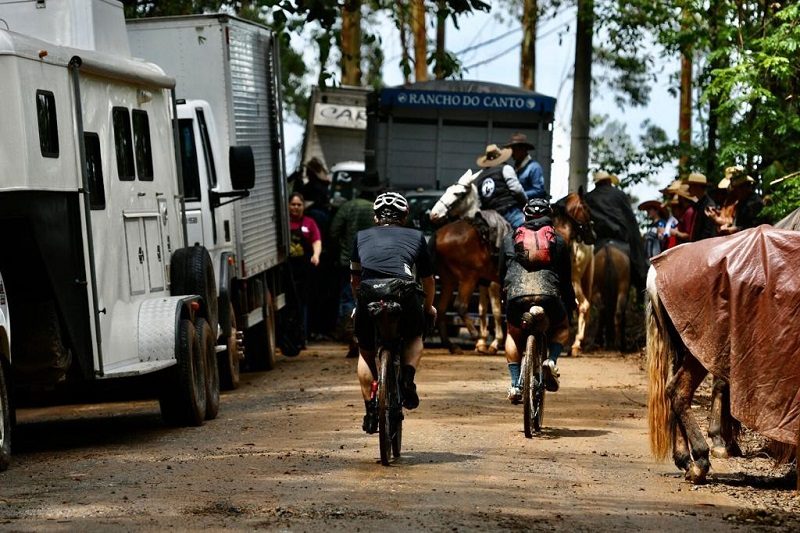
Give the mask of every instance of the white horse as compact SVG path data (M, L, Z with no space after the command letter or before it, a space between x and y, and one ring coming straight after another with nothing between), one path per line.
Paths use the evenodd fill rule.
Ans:
M511 230L508 224L496 211L483 211L479 209L480 202L477 190L473 183L481 172L473 173L468 169L456 183L447 188L430 212L430 218L435 224L449 218L467 220L473 219L480 213L482 218L494 229L491 233L495 235L492 245L498 250L504 236ZM475 350L479 353L495 354L504 341L502 326L502 307L500 299L500 284L492 280L489 286L479 285L479 330L476 330L472 321L467 312L468 301L471 295L459 293L458 311L471 336L477 339ZM489 305L491 306L495 329L495 335L491 344L487 344L489 335L488 316ZM442 302L448 303L452 294L446 296L442 294L440 298L440 312L444 313L447 309L442 309ZM442 341L450 346L453 352L453 347L449 340L443 338Z

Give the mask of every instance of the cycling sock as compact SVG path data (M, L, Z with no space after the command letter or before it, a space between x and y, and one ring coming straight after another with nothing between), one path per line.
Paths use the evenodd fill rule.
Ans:
M561 352L563 348L562 344L555 342L551 342L549 345L549 350L550 356L548 357L556 363Z
M519 380L521 372L521 363L517 362L515 363L508 363L508 367L511 378L511 387L517 387L519 383Z

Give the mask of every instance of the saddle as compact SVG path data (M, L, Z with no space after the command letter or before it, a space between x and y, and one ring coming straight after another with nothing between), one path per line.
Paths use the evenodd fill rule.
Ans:
M495 258L499 255L502 244L506 236L511 230L510 224L497 211L491 210L482 210L477 212L474 217L464 219L475 228L479 235L482 243L490 248L492 257Z

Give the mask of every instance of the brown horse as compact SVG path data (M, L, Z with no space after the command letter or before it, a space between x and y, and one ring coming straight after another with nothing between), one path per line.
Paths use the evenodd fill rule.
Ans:
M591 225L591 217L588 205L583 202L583 188L580 187L577 194L570 194L553 205L555 212L554 228L571 247L572 257L572 283L576 298L578 317L578 322L575 338L571 348L571 354L576 355L581 352L590 310L595 266L593 250L594 250L595 235Z
M648 417L651 451L656 458L663 459L671 449L676 466L685 471L686 480L702 484L710 467L709 448L691 409L693 394L709 372L716 378L715 385L732 380L730 390L736 394L729 401L712 404L712 418L717 420L716 432L720 430L719 416L732 412L751 428L780 443L772 449L778 453L777 462L791 460L793 450L800 466L800 431L797 390L800 379L796 371L798 327L789 317L794 316L800 291L794 259L800 250L796 239L789 233L762 226L730 238L709 240L685 245L660 256L655 263L659 270L651 267L647 280L647 356L649 380ZM763 351L766 342L770 350ZM763 361L758 358L767 353Z
M627 244L611 240L604 240L595 247L594 260L594 284L595 296L599 299L600 319L598 334L602 340L601 344L607 348L625 350L625 312L627 307L630 288L630 278L631 266L629 256L626 250Z

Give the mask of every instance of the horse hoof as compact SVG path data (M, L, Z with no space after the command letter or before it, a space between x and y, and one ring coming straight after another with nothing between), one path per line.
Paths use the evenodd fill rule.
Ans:
M492 344L488 347L487 353L490 355L496 355L498 352L498 348L496 345Z
M450 354L459 355L463 354L463 352L461 348L457 346L450 346L449 349Z
M686 472L685 476L685 480L695 485L697 485L705 483L707 471L696 464L692 464Z
M729 452L727 448L723 446L714 446L711 450L711 455L716 458L725 459L730 458Z

